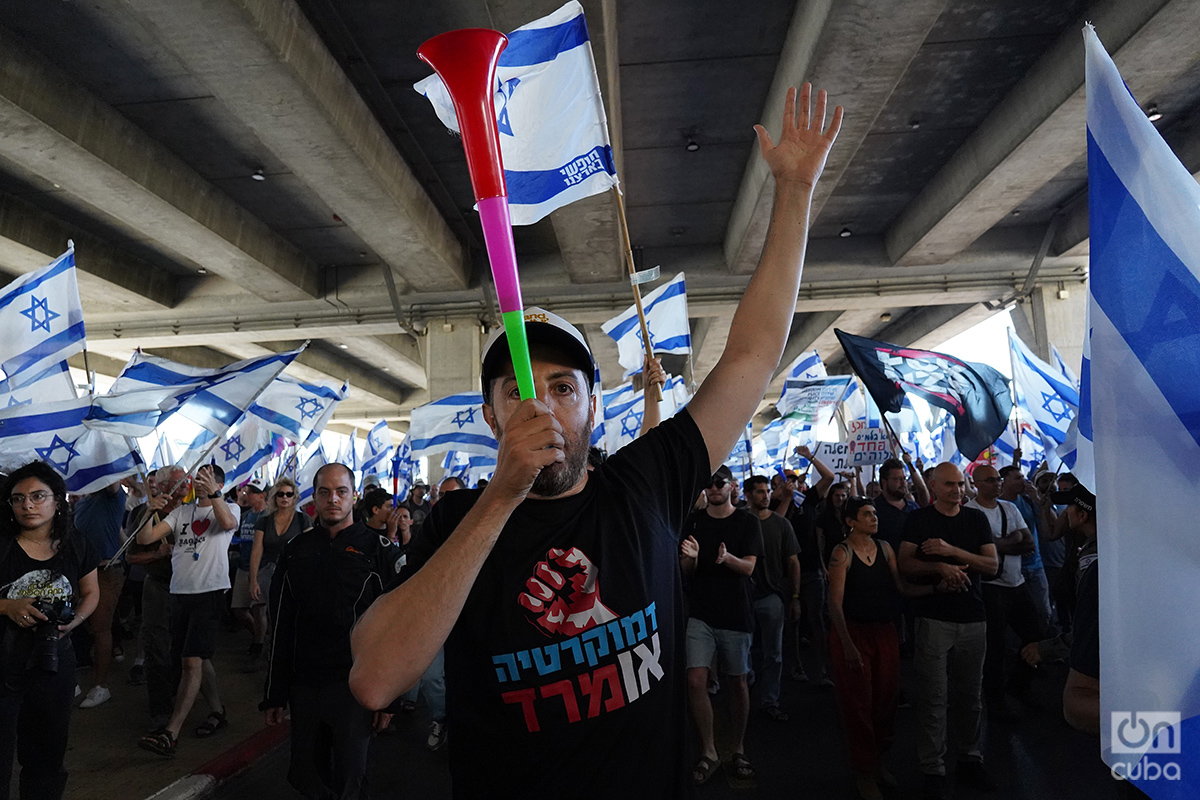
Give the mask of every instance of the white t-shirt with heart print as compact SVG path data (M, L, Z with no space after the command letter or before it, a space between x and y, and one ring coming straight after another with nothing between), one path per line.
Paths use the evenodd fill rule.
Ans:
M239 525L240 509L236 504L226 503L234 519L234 526L227 530L218 530L212 506L200 507L195 504L182 505L170 513L165 520L175 534L176 539L172 554L172 575L170 589L171 594L196 594L213 591L221 591L230 589L228 553L230 542Z

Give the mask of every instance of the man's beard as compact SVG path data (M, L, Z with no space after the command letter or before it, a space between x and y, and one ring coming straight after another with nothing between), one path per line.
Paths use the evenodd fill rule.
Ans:
M565 493L576 485L586 470L588 450L590 443L590 434L591 424L590 419L584 427L573 435L564 430L564 461L554 463L542 469L533 482L530 493L545 498L556 497Z

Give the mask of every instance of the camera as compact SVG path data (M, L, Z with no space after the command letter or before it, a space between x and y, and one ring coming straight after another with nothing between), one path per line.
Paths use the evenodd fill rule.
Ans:
M58 652L60 633L57 626L69 624L76 616L70 599L54 599L38 598L33 602L33 608L48 618L45 622L39 621L33 631L35 639L34 647L30 657L29 665L50 673L57 673L59 667Z

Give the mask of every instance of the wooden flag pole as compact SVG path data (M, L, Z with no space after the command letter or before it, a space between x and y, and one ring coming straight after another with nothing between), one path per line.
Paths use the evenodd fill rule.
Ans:
M615 195L618 205L620 225L624 244L624 259L628 266L629 276L633 277L636 273L623 196L616 185L611 190ZM652 347L646 318L642 303L639 285L631 282L631 286L639 319L642 334L643 348L647 358L652 357ZM648 397L659 403L662 399L661 387L656 384L644 386L644 391L649 392Z

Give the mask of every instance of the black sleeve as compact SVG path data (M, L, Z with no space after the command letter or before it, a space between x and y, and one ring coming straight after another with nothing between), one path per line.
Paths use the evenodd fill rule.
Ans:
M977 509L971 509L963 508L964 512L970 511L972 520L973 532L977 541L977 545L976 553L981 552L984 545L995 544L996 540L992 532L990 521L985 514Z
M781 554L784 561L793 556L798 556L800 549L797 535L792 525L786 518L782 518L784 529L784 534L781 545Z
M1078 591L1073 630L1074 637L1071 647L1069 666L1079 673L1100 680L1099 636L1098 632L1099 622L1098 563L1094 563L1082 574Z
M743 553L734 553L743 558L752 556L756 557L759 561L763 560L765 549L760 520L754 515L748 512L736 512L746 518L742 521L741 532Z
M88 537L84 536L77 531L72 531L71 535L75 537L73 543L79 555L77 562L79 571L77 575L81 578L97 568L101 560L95 547Z
M666 531L678 532L687 516L692 510L700 491L711 476L707 446L698 427L685 408L611 456L602 467L606 476L620 485L637 506L645 509L646 513L660 516Z
M419 571L456 528L472 507L482 493L482 490L460 490L449 493L430 509L419 529L415 530L405 551L405 562L399 575L399 582L403 582Z

